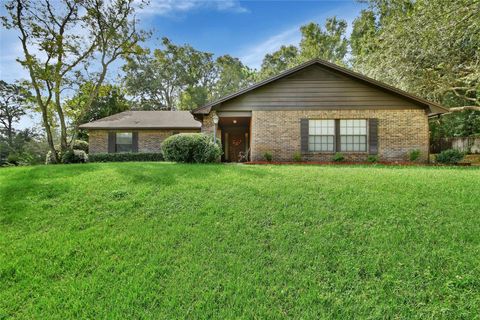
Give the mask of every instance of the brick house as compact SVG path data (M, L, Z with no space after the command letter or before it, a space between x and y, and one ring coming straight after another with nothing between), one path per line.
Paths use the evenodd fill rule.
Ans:
M138 139L138 151L158 151L161 140L173 132L196 131L213 134L221 140L224 153L222 161L237 162L239 153L247 153L252 161L262 160L266 152L272 154L274 161L290 161L299 153L304 161L330 161L335 153L340 152L350 161L365 161L369 155L376 155L382 161L400 161L408 159L409 151L419 150L423 161L428 160L429 139L428 116L449 112L444 107L323 60L315 59L194 110L189 114L182 112L171 112L167 114L182 113L182 121L173 122L165 112L158 111L155 119L162 118L163 127L159 128L139 122L138 133L132 132L133 140ZM113 146L113 132L117 133L117 139L128 132L122 131L137 129L128 127L93 128L92 123L81 126L90 130L90 152L115 152ZM199 126L185 128L188 122Z

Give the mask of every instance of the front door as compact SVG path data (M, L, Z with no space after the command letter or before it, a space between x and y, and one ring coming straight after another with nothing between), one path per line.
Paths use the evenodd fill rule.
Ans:
M239 158L239 153L241 152L245 152L245 145L246 147L245 141L246 137L244 132L230 132L228 135L228 157L229 161L234 162L238 162Z

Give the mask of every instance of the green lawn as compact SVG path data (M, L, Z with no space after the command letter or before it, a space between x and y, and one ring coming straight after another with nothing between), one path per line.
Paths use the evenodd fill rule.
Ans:
M46 166L0 169L0 318L56 319L81 318L229 319L234 318L257 319L378 318L397 319L480 319L480 170L474 168L420 167L185 165L161 163L98 164Z

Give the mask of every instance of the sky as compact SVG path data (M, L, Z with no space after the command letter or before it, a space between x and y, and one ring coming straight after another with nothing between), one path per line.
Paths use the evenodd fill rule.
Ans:
M365 5L353 0L339 0L335 1L313 0L294 1L278 0L249 1L229 0L151 0L149 5L141 10L138 14L141 28L152 31L152 36L144 45L151 48L159 47L161 37L167 37L177 44L189 44L198 50L210 52L217 56L227 54L240 58L243 63L252 68L259 68L265 54L273 52L283 45L298 44L300 40L299 27L312 21L323 25L327 17L335 16L346 20L349 26L348 32L350 32L352 22ZM2 25L0 32L0 79L9 82L28 78L28 74L15 60L22 52L16 33L10 30L5 30ZM116 64L114 68L109 71L111 76L117 74L121 64ZM26 126L30 124L31 120L22 119L21 126ZM5 15L3 5L0 11L0 15Z

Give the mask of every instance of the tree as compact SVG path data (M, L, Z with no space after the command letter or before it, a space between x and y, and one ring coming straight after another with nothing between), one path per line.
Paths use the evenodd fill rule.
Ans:
M130 109L130 103L125 97L125 90L121 87L109 84L105 84L99 87L97 97L87 110L86 107L92 91L94 88L95 84L91 82L87 82L81 86L76 95L66 101L66 105L65 107L66 113L75 125L77 127L82 124L97 120L117 113L125 111ZM86 139L87 135L84 130L80 130L77 137Z
M346 35L347 24L345 20L339 20L335 17L331 17L326 20L324 30L319 24L311 22L301 27L300 29L302 36L299 47L293 45L287 46L283 46L277 51L271 54L267 54L263 60L259 76L260 80L273 76L287 69L312 59L318 58L342 65L345 65L345 59L348 47L348 41Z
M22 116L26 114L26 107L28 103L29 95L28 91L20 86L13 84L9 84L2 80L0 80L0 124L2 127L0 133L4 133L7 137L8 146L13 147L13 140L15 132L13 124L19 121Z
M155 49L152 53L146 49L139 55L131 58L123 68L125 72L124 83L129 94L133 96L138 108L149 110L164 110L191 109L206 102L215 78L215 71L213 59L213 54L196 50L189 45L175 45L167 38L162 38L162 49Z
M115 60L137 53L137 43L145 38L145 33L136 30L133 0L106 1L102 0L86 0L82 1L70 0L55 1L49 0L36 1L30 0L11 0L6 5L8 16L2 18L4 26L18 31L24 57L18 60L28 71L32 88L35 94L36 102L42 114L43 124L47 136L47 140L55 162L59 160L55 151L52 130L52 120L49 116L50 108L54 109L60 128L60 143L62 151L67 148L67 125L63 105L65 92L88 77L95 85L87 102L85 110L93 103L106 76L109 67Z
M263 60L260 73L260 78L265 79L273 76L283 71L296 64L298 60L299 52L298 47L291 45L289 46L281 46L281 48L275 52L271 54L266 54Z
M300 58L301 62L317 58L325 60L338 64L344 64L344 59L347 52L348 41L346 37L346 32L347 24L345 20L339 20L335 17L327 18L324 31L318 24L310 23L301 27L302 39L300 43Z
M368 75L447 106L460 107L465 106L480 107L480 70L479 66L480 28L479 18L480 14L480 0L440 1L429 0L407 1L395 1L369 0L370 9L362 14L355 22L352 34L352 62L354 68Z
M215 83L213 89L213 98L216 99L239 90L239 89L247 87L254 82L255 72L243 64L240 60L229 55L224 55L217 58L215 62L216 74Z

